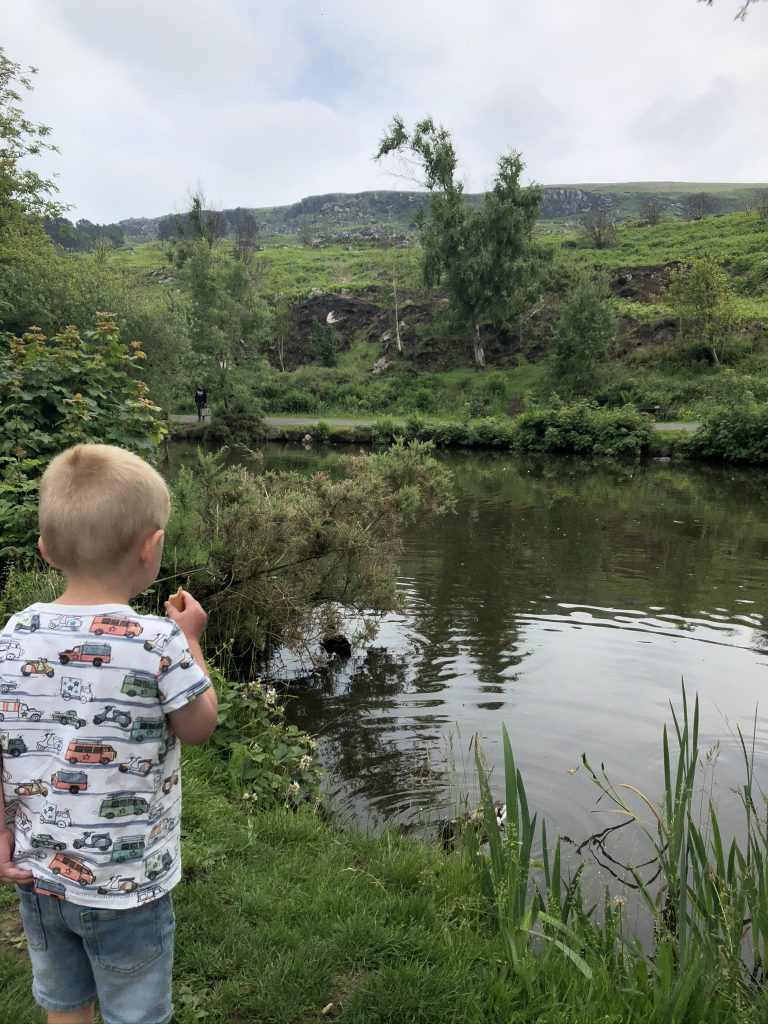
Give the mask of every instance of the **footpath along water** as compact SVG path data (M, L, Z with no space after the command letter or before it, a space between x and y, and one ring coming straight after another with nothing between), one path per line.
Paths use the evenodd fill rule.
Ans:
M408 533L400 570L403 610L384 616L378 638L315 688L298 694L288 708L292 720L318 737L337 805L362 824L386 820L414 829L444 813L455 797L445 744L454 736L458 784L472 793L474 771L468 743L477 732L493 771L493 789L502 794L501 724L508 729L533 808L544 814L550 827L578 841L618 819L603 812L580 761L583 750L598 768L602 761L617 783L631 783L657 801L662 785L661 736L664 723L671 723L669 701L679 707L682 678L691 697L698 692L702 709L701 750L722 742L718 768L727 832L734 800L728 788L742 780L741 764L731 733L739 725L750 732L756 705L760 706L756 738L757 782L768 783L768 634L765 621L768 542L765 472L649 463L623 466L566 459L527 461L492 453L450 452L438 454L456 475L457 511ZM264 467L334 471L339 449L267 445Z

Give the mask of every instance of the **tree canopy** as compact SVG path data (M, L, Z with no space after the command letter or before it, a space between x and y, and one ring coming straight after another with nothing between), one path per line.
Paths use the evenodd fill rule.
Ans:
M462 182L456 178L457 158L450 133L429 116L418 122L411 133L407 131L401 118L395 117L380 143L375 159L379 160L389 154L410 152L421 165L430 197L428 212L422 219L423 277L427 286L444 285L456 318L471 330L476 366L485 368L485 356L480 330L485 326L507 327L530 305L536 293L538 252L532 242L533 228L538 215L541 193L537 186L524 187L519 184L524 165L518 152L512 152L499 157L493 186L484 196L479 206L470 206L465 200Z
M686 267L682 267L672 274L666 294L674 304L679 317L682 331L692 340L704 344L716 365L721 365L726 346L737 323L736 305L727 275L714 255L708 254Z
M744 20L752 4L760 1L758 0L742 0L736 15L735 16L735 20ZM708 6L713 6L715 1L716 0L704 0ZM702 0L698 1L702 3Z
M66 208L53 198L58 190L53 178L45 178L30 168L22 166L22 161L48 151L56 151L56 147L49 141L50 129L27 118L21 105L22 97L20 90L30 91L36 69L31 67L25 72L20 65L10 60L0 47L0 231L14 214L29 214L56 217Z

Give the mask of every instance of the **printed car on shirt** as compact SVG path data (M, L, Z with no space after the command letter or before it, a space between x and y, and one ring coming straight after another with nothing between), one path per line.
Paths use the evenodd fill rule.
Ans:
M59 659L61 664L65 665L71 662L90 664L95 667L99 667L104 664L109 664L111 660L111 648L109 644L92 642L81 644L69 649L59 652Z
M95 876L89 867L82 860L60 851L48 865L53 874L59 874L83 886L93 884L95 880Z
M99 816L109 819L125 816L140 816L148 813L149 805L146 799L132 792L116 794L105 799L100 803Z
M19 643L15 640L0 638L0 662L6 661L20 660L24 654L24 650Z
M18 700L0 700L0 721L8 719L25 719L34 722L40 721L41 716L41 712Z
M71 794L75 795L88 790L88 777L85 772L62 770L55 773L51 777L51 784L55 790L68 790Z
M69 743L65 756L66 760L72 764L80 763L85 764L99 763L105 766L115 759L117 755L114 747L99 740L93 740L79 739Z
M105 634L121 636L136 637L140 635L143 631L143 627L137 622L126 618L103 615L98 615L92 621L88 630L98 636Z

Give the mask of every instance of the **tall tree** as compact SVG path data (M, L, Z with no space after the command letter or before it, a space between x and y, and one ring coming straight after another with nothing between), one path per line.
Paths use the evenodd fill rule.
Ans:
M583 229L596 248L600 249L611 248L616 244L618 234L616 224L613 218L607 210L596 208L586 212L582 218L582 225Z
M615 322L606 280L601 275L593 281L583 274L577 278L568 293L554 327L550 350L548 377L553 390L567 397L589 394L596 386L598 361L604 357L615 334Z
M692 193L685 196L682 203L682 214L684 219L689 220L700 220L713 214L716 208L716 199L711 193L703 192L698 193Z
M194 237L205 241L209 248L213 248L216 241L223 236L225 225L221 211L212 207L206 198L202 188L198 188L191 196L187 218L192 228Z
M457 159L450 133L428 117L417 123L411 133L407 131L401 118L396 116L380 143L375 159L379 160L391 153L410 153L421 165L431 200L421 223L424 283L429 287L443 285L456 318L471 332L476 367L485 368L485 355L481 332L485 326L511 326L536 296L538 255L531 239L542 196L537 186L521 187L519 179L524 166L518 152L499 156L493 187L478 206L469 206L465 199L462 183L456 177Z
M253 213L249 210L235 210L233 233L234 242L233 249L235 257L249 267L253 256L258 246L259 226Z
M25 72L20 65L10 60L0 47L0 231L16 214L57 217L67 208L53 198L59 190L52 178L43 177L26 165L26 161L47 151L56 151L56 147L49 141L50 127L32 122L23 112L21 89L32 91L32 81L36 69L31 67Z
M681 332L693 339L701 342L709 349L713 362L719 366L722 362L726 345L737 322L736 306L727 276L714 255L709 254L691 263L690 267L676 270L671 277L667 295L674 304L680 319Z

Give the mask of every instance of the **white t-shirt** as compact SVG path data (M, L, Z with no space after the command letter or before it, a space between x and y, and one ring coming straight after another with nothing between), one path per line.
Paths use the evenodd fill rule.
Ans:
M0 742L6 821L15 832L15 864L34 873L36 890L85 906L131 907L157 899L180 880L180 746L165 716L198 697L211 682L195 661L178 626L166 617L137 615L128 605L76 606L38 603L11 617L0 634Z

